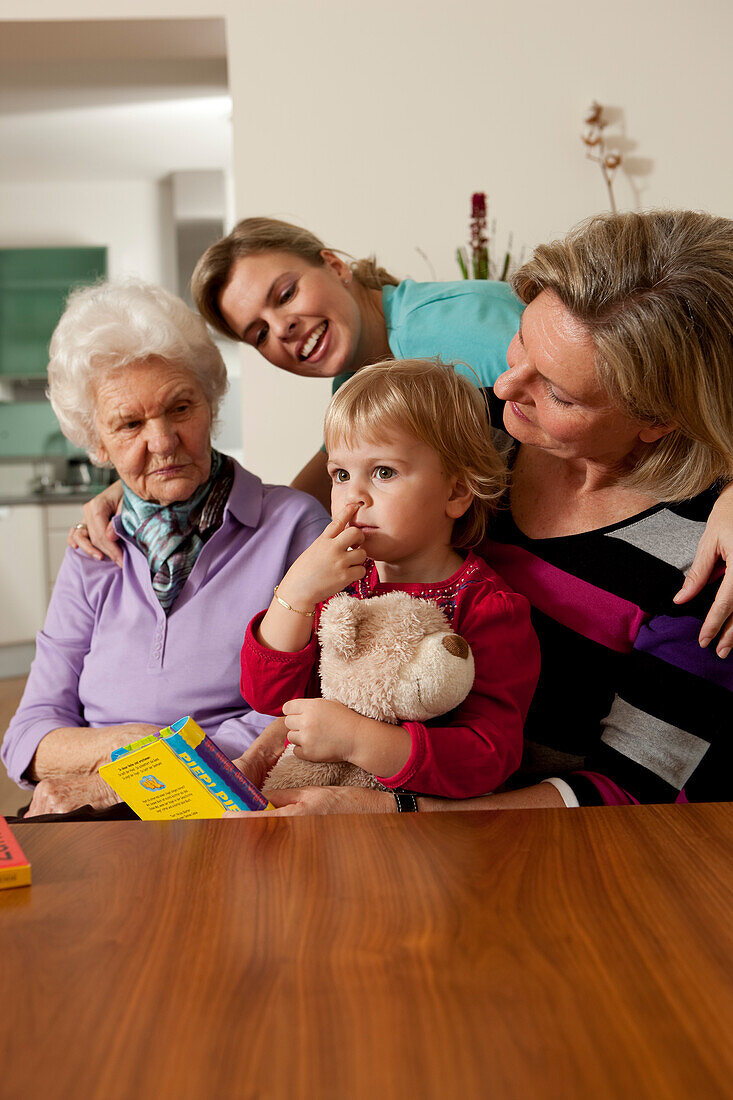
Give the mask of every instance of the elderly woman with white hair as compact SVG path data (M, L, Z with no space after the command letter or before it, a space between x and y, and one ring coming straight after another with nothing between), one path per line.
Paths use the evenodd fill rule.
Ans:
M166 725L189 711L228 756L238 757L270 719L252 712L239 694L239 653L244 625L271 597L273 587L327 523L326 513L313 498L289 488L268 485L211 447L211 431L227 384L224 364L201 319L167 291L140 282L82 288L71 296L50 344L49 396L64 433L99 465L114 466L125 488L121 511L115 522L123 553L123 567L68 550L56 583L23 699L3 741L2 758L12 779L35 790L28 815L68 811L83 805L103 807L117 800L96 773L113 750Z

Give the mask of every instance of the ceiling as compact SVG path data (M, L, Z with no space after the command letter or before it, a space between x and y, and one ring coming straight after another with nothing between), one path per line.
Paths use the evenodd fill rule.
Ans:
M231 151L231 102L228 94L225 28L223 19L178 19L174 20L3 22L0 42L0 183L87 180L159 179L174 171L230 167Z

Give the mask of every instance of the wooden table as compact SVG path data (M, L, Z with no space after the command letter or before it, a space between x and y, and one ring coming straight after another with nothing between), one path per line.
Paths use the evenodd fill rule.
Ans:
M403 1098L709 1098L731 1096L733 809L728 805L163 823L23 824L15 830L33 866L34 886L0 893L2 1038L0 1048L0 1095L3 1099L114 1098Z

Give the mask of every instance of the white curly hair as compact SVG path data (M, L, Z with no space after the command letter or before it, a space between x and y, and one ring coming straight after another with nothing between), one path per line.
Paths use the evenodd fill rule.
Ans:
M155 358L188 369L202 387L211 411L212 427L216 420L221 401L228 387L225 364L201 317L188 308L182 300L164 289L140 280L130 279L116 282L110 281L76 289L69 296L64 313L51 338L47 394L63 432L71 442L86 450L93 462L103 465L98 453L100 443L96 427L96 396L98 381L107 373Z

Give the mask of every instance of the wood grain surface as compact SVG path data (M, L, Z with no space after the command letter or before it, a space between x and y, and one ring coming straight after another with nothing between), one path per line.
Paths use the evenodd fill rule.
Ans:
M731 1096L733 810L728 806L710 805L165 823L23 824L14 829L32 863L33 887L0 893L2 1039L0 1043L0 1094L4 1100L36 1098L330 1098L413 1097L714 1098Z

